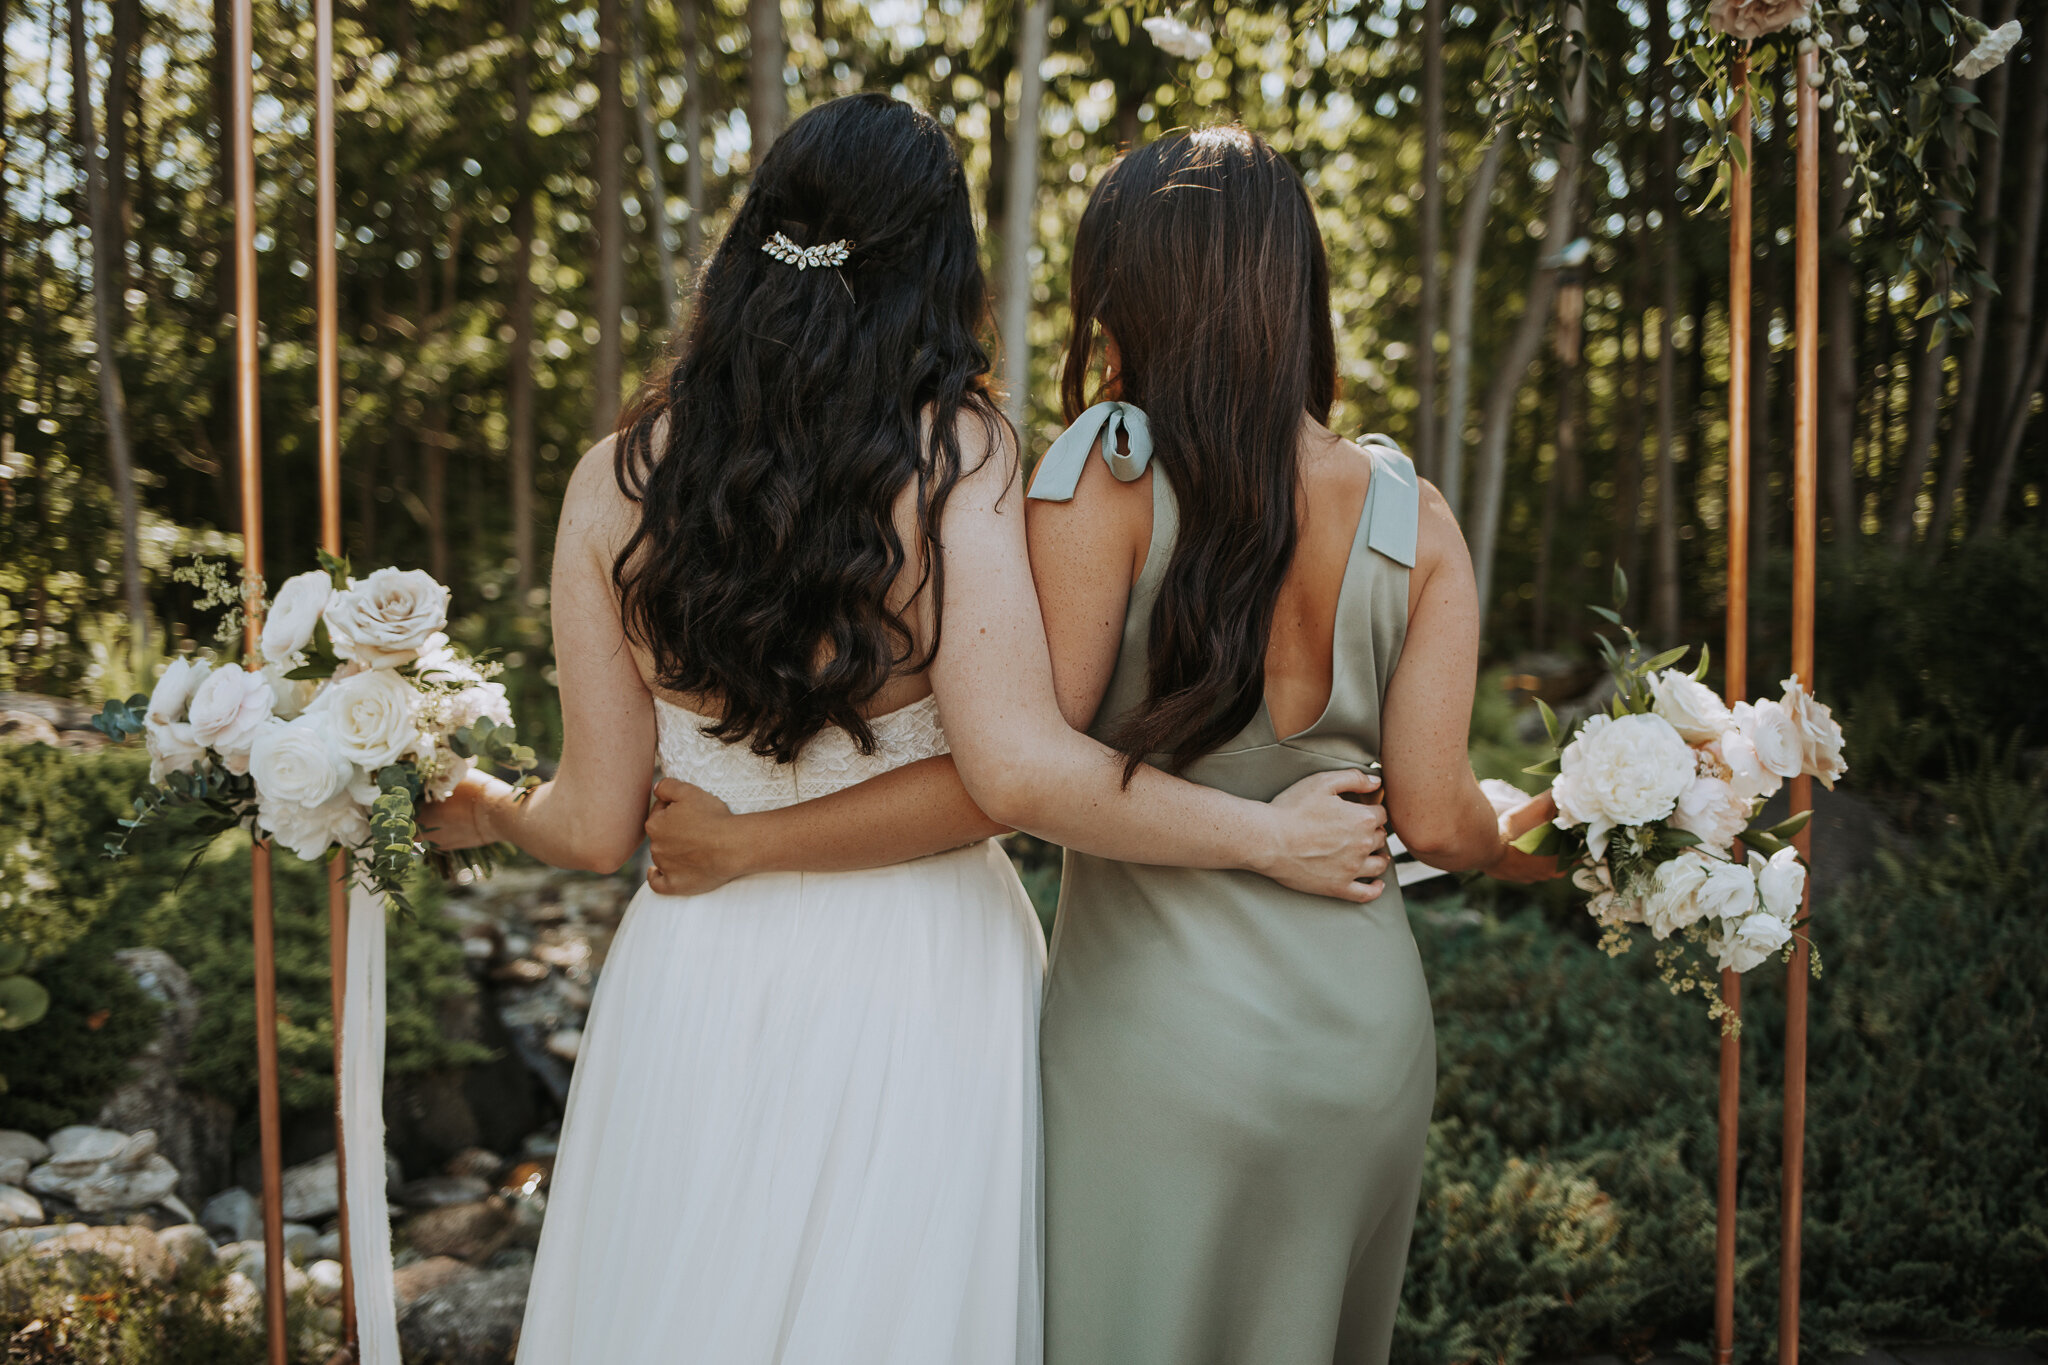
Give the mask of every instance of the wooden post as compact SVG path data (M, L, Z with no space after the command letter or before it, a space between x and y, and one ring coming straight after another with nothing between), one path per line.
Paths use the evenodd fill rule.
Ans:
M317 351L318 461L322 547L333 556L343 555L339 436L337 231L335 139L333 0L315 0L315 126L316 182L315 256ZM328 863L328 888L332 1045L335 1080L335 1130L342 1329L341 1359L353 1360L358 1349L347 1201L347 1154L342 1121L341 1088L347 953L349 872L347 854L335 853Z
M1817 535L1819 186L1821 128L1816 83L1817 55L1808 51L1798 62L1795 258L1794 471L1794 566L1791 651L1793 668L1803 687L1812 688ZM1779 1365L1797 1365L1799 1345L1801 1223L1806 1087L1808 940L1796 938L1787 981L1786 1008ZM1811 777L1800 776L1790 782L1790 809L1794 815L1811 809ZM1800 832L1795 842L1810 867L1811 829ZM1806 933L1810 935L1813 880L1808 876L1805 895Z
M245 658L253 667L262 616L263 531L258 388L259 384L255 180L253 140L253 0L233 0L231 25L232 157L236 299L236 404L245 584ZM271 849L260 837L253 843L251 860L255 1017L259 1086L259 1126L265 1257L265 1310L269 1362L286 1365L286 1346L280 1103Z
M1726 602L1723 662L1725 697L1731 705L1747 698L1747 618L1749 591L1750 375L1752 231L1751 104L1746 56L1737 58L1734 70L1736 97L1732 129L1737 153L1730 186L1729 399ZM1724 1023L1719 1055L1718 1162L1715 1273L1715 1365L1729 1365L1733 1358L1741 1038ZM1724 1006L1739 1020L1741 977L1734 971L1722 971L1719 988Z

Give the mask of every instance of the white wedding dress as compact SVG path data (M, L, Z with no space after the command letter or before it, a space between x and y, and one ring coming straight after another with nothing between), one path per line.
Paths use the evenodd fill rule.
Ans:
M629 907L599 984L578 1057L518 1354L519 1365L1035 1365L1041 1358L1038 1021L1045 944L1028 898L1003 852L991 841L892 867L845 874L756 874L699 897L663 897L644 887ZM658 705L663 771L714 793L740 814L794 804L948 750L931 698L875 719L878 752L863 757L843 731L826 731L788 766L702 735L702 718L664 702Z

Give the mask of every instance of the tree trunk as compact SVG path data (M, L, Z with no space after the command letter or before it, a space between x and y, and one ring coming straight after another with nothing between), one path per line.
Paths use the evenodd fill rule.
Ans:
M507 398L510 507L517 611L528 611L527 598L537 579L533 461L535 441L535 379L532 356L535 302L533 264L536 209L531 150L532 63L531 58L532 0L514 0L510 25L516 49L511 71L514 128L511 141L522 182L510 215L513 240L509 306L511 330Z
M1836 544L1851 544L1860 536L1860 516L1855 486L1853 453L1856 434L1857 341L1864 300L1861 269L1852 256L1845 223L1852 207L1851 192L1842 187L1851 165L1846 155L1824 150L1824 175L1827 187L1824 223L1832 238L1821 273L1823 342L1820 368L1819 416L1822 484Z
M636 97L635 106L643 161L647 176L648 211L647 220L654 242L663 296L666 322L672 333L681 331L680 299L668 212L668 202L662 166L662 151L656 134L653 92L646 54L645 0L633 0L632 31L632 57Z
M1613 564L1622 570L1632 585L1639 581L1640 524L1642 508L1643 398L1646 386L1645 357L1646 336L1642 325L1640 265L1632 278L1623 281L1623 347L1627 368L1626 398L1620 416L1615 478Z
M1965 344L1952 411L1948 446L1925 543L1928 553L1939 554L1946 544L1979 423L1996 296L1989 290L1979 290L1970 310L1971 334ZM1985 99L1986 114L2001 132L1995 139L1972 134L1972 147L1982 162L1978 180L1976 241L1984 274L1996 279L2003 233L1999 209L2002 194L2012 63L2007 61L1991 73ZM2017 15L2018 0L2005 0L1998 21L2001 25Z
M2044 192L2044 182L2048 182L2048 60L2038 51L2032 64L2033 76L2025 133L2016 145L2021 154L2020 209L2016 223L2012 279L2006 298L2008 304L2003 351L2008 360L2008 382L1996 411L2000 418L1997 460L1986 488L1976 528L1979 537L1996 531L2003 522L2031 397L2040 382L2039 367L2025 360L2031 353Z
M1414 428L1414 458L1424 478L1436 474L1437 341L1440 291L1439 263L1444 192L1441 169L1441 153L1444 134L1443 59L1443 30L1446 0L1424 0L1422 19L1423 70L1422 74L1423 138L1419 216L1419 288L1415 374L1417 416Z
M139 63L143 19L140 0L112 0L111 11L112 22L106 106L104 172L112 211L112 230L107 244L113 279L124 295L117 303L117 316L125 316L125 295L130 279L127 245L131 232L132 202L130 187L131 145L129 131L131 114L139 119L142 108L138 97Z
M1032 302L1030 249L1035 236L1040 144L1039 122L1050 0L1020 0L1017 69L1019 91L1010 143L1002 273L1002 342L1007 414L1022 436L1029 410L1031 371L1028 327Z
M1469 398L1474 305L1479 264L1492 195L1511 134L1503 128L1490 141L1465 193L1461 216L1457 254L1452 271L1447 325L1446 400L1441 434L1435 446L1436 481L1454 518L1461 515L1466 414Z
M1582 63L1567 100L1567 119L1573 141L1560 147L1542 244L1528 290L1524 314L1489 385L1475 476L1475 515L1472 542L1482 626L1490 607L1495 554L1504 492L1507 448L1516 402L1527 371L1543 340L1558 286L1561 265L1558 256L1572 236L1581 155L1577 142L1583 131L1587 94L1587 65ZM1567 10L1566 29L1578 28L1580 11L1575 4Z
M592 368L591 437L596 442L613 433L620 407L622 379L622 329L624 302L624 239L623 204L624 123L621 90L620 0L598 0L597 199L593 212L595 232L594 305L600 334Z
M788 97L784 83L785 43L779 0L747 0L750 64L748 120L751 138L752 164L757 168L785 123Z
M92 290L94 337L102 419L105 424L111 483L121 518L123 595L132 632L131 649L147 645L150 630L140 577L138 521L139 512L125 398L118 362L118 331L114 295L122 287L108 245L114 233L113 212L95 122L83 0L68 0L69 41L75 139L79 159L86 171L89 229L85 239Z
M1996 452L1996 471L1985 498L1984 513L1976 533L1980 536L1994 535L2001 529L2018 456L2031 413L2033 396L2043 383L2044 372L2048 372L2048 319L2044 319L2020 375L2017 399L2004 427L2000 446Z
M706 206L706 190L702 158L704 106L703 93L704 65L701 52L700 27L701 0L678 0L678 22L685 93L681 132L686 151L684 195L688 205L683 248L693 276L702 247L702 221Z
M1915 330L1911 358L1911 379L1905 428L1906 439L1888 527L1889 542L1896 553L1906 551L1915 533L1920 496L1924 487L1939 418L1941 400L1945 387L1945 365L1948 349L1947 336L1933 344L1934 317L1928 317ZM1955 227L1955 213L1946 210L1940 216L1938 229L1944 232Z

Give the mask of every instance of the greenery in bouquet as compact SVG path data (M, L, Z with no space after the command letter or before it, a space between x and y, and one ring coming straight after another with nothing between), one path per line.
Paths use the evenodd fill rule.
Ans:
M406 879L422 863L442 873L489 867L492 849L441 851L421 835L420 806L445 796L475 764L490 764L518 774L521 787L532 785L533 751L518 743L503 686L490 678L495 669L453 646L445 632L449 591L425 572L386 567L356 580L345 563L322 552L321 567L287 579L264 611L252 668L188 655L171 660L150 694L108 701L93 725L117 741L142 735L150 757L149 784L105 850L116 858L125 852L129 836L174 806L196 811L190 827L205 838L238 826L269 837L310 862L342 850L365 885L404 908Z
M1688 645L1653 654L1621 617L1627 581L1617 568L1614 607L1591 609L1623 630L1623 644L1598 637L1615 689L1606 706L1566 733L1552 709L1538 700L1556 754L1527 771L1549 777L1559 814L1516 842L1526 852L1560 857L1603 931L1602 946L1611 956L1623 955L1645 932L1655 941L1662 977L1675 992L1698 990L1710 1001L1710 1014L1731 1031L1740 1025L1720 1000L1713 969L1746 972L1776 954L1788 958L1802 933L1807 868L1789 841L1808 820L1806 812L1770 827L1757 820L1766 802L1790 778L1809 775L1829 787L1846 771L1840 727L1796 677L1785 679L1782 697L1729 705L1704 682L1709 656L1703 646L1690 673L1674 667L1692 650Z

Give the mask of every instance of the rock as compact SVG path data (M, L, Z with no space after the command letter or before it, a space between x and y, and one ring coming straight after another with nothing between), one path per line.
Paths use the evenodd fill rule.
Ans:
M488 1180L470 1176L437 1176L411 1182L401 1187L397 1196L398 1203L409 1209L422 1210L471 1203L488 1198L494 1189Z
M507 1365L512 1360L520 1332L532 1267L520 1265L476 1274L451 1281L421 1296L400 1313L399 1334L405 1358L413 1365Z
M29 1133L18 1130L0 1129L0 1160L24 1160L31 1166L40 1164L49 1158L50 1150L47 1144Z
M337 1302L341 1296L344 1278L342 1266L334 1259L318 1259L306 1267L306 1275L314 1303L325 1305Z
M44 744L54 748L60 745L61 737L55 726L41 717L26 712L6 710L0 712L0 745L21 744Z
M342 1255L341 1234L338 1226L321 1234L312 1245L309 1255L315 1259L340 1260Z
M203 999L184 968L168 954L157 948L132 948L113 954L147 996L163 1007L156 1036L131 1060L132 1074L106 1101L96 1117L101 1128L132 1131L148 1128L157 1134L156 1149L178 1170L178 1193L195 1204L231 1183L234 1115L231 1103L186 1087L180 1079L190 1060L192 1041L200 1020Z
M535 1160L554 1158L559 1148L559 1131L551 1128L536 1131L527 1135L521 1146L522 1156Z
M552 1055L573 1063L576 1059L580 1050L582 1032L580 1028L567 1028L554 1031L548 1038L546 1044L547 1051Z
M61 1224L8 1229L0 1232L0 1262L4 1262L40 1244L74 1231L83 1230L85 1225L75 1224Z
M287 1220L298 1222L315 1222L334 1215L339 1208L335 1153L328 1153L287 1169L283 1172L283 1211ZM397 1163L387 1156L386 1161L385 1186L387 1193L394 1191L401 1178ZM351 1163L352 1178L359 1167Z
M39 1225L43 1222L44 1213L41 1203L27 1192L11 1184L0 1184L0 1229L10 1229L24 1226Z
M23 1185L32 1166L31 1162L25 1157L0 1157L0 1184L19 1186Z
M182 1271L191 1266L210 1263L214 1259L215 1251L214 1243L204 1228L196 1223L186 1223L161 1230L157 1235L160 1243L173 1262L177 1270Z
M433 1256L398 1268L394 1273L394 1297L401 1308L435 1289L451 1282L477 1273L475 1268L460 1260L449 1256Z
M221 1247L216 1254L217 1262L246 1277L262 1292L266 1284L267 1257L262 1242L240 1242ZM284 1270L286 1295L294 1294L306 1289L308 1282L305 1273L287 1259Z
M262 1231L261 1207L256 1196L241 1188L228 1188L207 1201L197 1221L209 1230L219 1233L224 1242L239 1242L260 1238Z
M225 1276L221 1292L221 1311L227 1321L245 1327L259 1320L262 1310L263 1292L255 1280L238 1271Z
M482 1147L471 1147L458 1153L444 1166L444 1174L451 1176L466 1176L493 1182L505 1168L505 1159L494 1152Z
M144 1208L173 1193L180 1177L175 1165L156 1151L156 1134L147 1128L132 1135L104 1128L71 1127L52 1134L50 1160L30 1172L27 1187L36 1194L60 1196L87 1213Z
M80 1277L80 1258L96 1256L112 1262L126 1278L157 1286L171 1280L177 1266L155 1232L142 1228L119 1226L79 1228L31 1247L26 1256L32 1261L42 1263L41 1273Z
M416 1215L405 1223L404 1232L411 1246L425 1256L446 1255L479 1264L511 1240L519 1222L517 1211L507 1200L494 1196L480 1201L434 1209Z
M287 1222L283 1230L283 1241L286 1254L292 1261L302 1263L314 1257L314 1249L319 1237L318 1231L308 1224Z

